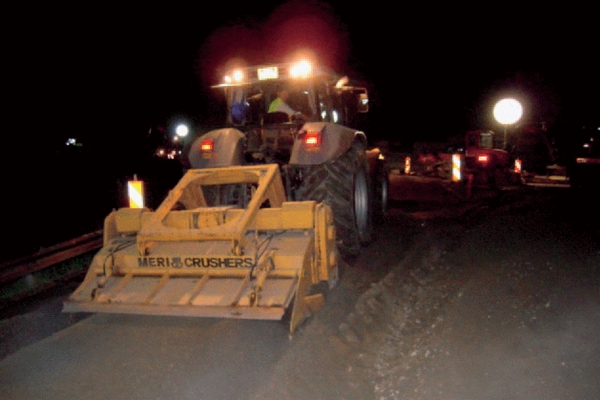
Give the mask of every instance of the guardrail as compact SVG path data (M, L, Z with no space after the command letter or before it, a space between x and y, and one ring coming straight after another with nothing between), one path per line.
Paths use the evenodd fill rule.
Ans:
M79 256L94 250L100 249L103 243L103 239L102 230L98 230L58 244L40 251L34 254L16 259L0 264L0 284L8 283L33 273L47 268L62 262Z

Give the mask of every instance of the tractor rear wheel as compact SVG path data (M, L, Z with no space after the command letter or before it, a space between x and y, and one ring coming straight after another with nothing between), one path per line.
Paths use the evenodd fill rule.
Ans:
M367 169L366 153L361 146L353 146L349 151L337 159L323 164L310 166L303 171L302 181L297 189L296 200L309 200L326 203L332 208L336 230L337 245L341 254L347 256L355 256L359 254L361 246L368 243L372 240L372 219L369 176Z

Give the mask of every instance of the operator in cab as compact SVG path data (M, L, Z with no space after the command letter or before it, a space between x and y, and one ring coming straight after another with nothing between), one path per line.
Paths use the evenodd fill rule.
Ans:
M303 120L307 120L307 116L305 116L302 112L294 110L287 102L290 96L289 90L285 87L282 86L277 89L277 96L270 104L268 111L268 113L282 112L288 115L291 120L295 120L299 119Z

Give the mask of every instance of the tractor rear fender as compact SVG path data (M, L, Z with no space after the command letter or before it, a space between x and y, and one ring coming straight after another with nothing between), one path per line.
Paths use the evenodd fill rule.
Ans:
M295 139L289 163L293 165L310 165L321 164L338 158L349 150L355 142L360 142L366 149L367 143L366 135L363 132L348 128L338 124L323 122L309 122L304 125ZM318 142L308 146L305 140L310 134L318 134Z
M199 137L192 143L188 156L190 164L193 168L211 168L235 166L243 165L243 151L245 136L242 132L234 128L225 128L211 131ZM210 141L211 151L202 151L202 145Z

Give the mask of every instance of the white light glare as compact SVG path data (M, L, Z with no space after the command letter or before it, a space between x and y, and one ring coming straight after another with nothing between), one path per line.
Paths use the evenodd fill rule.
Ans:
M338 114L336 110L333 110L332 113L333 118L333 122L336 123L338 122L339 118Z
M242 70L232 70L230 74L226 75L225 75L223 79L224 83L229 84L242 82L244 78L244 74Z
M233 80L237 82L241 82L243 80L244 76L242 71L240 70L235 70L233 73Z
M290 72L290 74L293 78L306 77L310 74L312 70L312 66L311 65L308 61L304 60L300 62L291 67Z
M176 131L176 135L180 137L185 137L188 135L189 131L188 127L186 125L182 124L181 124L177 126Z
M514 99L508 98L499 101L495 106L493 112L495 118L499 123L504 124L512 124L516 122L521 118L522 114L522 106L518 101Z

